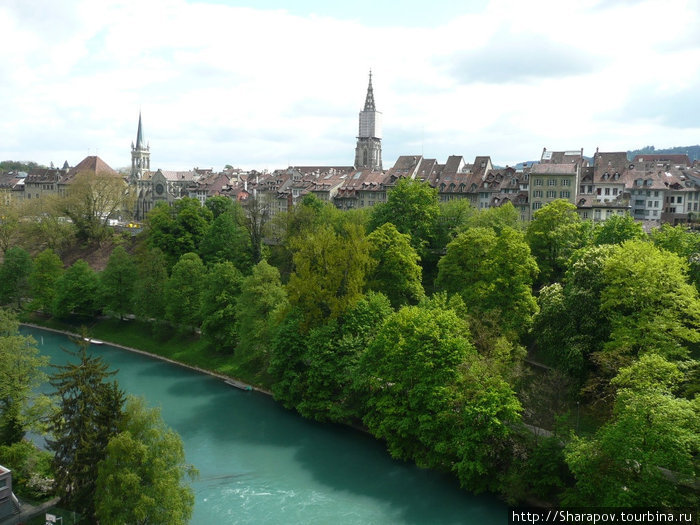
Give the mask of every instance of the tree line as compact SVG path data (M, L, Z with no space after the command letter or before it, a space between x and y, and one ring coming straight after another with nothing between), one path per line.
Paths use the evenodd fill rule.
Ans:
M13 470L14 490L24 497L36 499L58 494L61 506L78 513L79 522L112 524L135 523L187 523L192 514L194 495L186 480L196 476L196 469L186 463L181 437L164 424L158 409L148 408L142 399L125 395L100 357L89 354L87 337L74 338L76 349L69 364L56 366L50 376L44 372L49 360L39 355L34 338L20 334L16 317L6 309L0 309L0 369L4 381L0 389L0 462ZM41 451L23 438L28 430L45 435L48 451ZM55 391L51 394L42 394L39 387L48 381Z
M629 216L615 216L600 224L581 220L572 204L558 200L537 211L529 225L522 224L512 205L478 211L463 201L439 202L436 190L418 181L400 180L383 205L344 212L308 194L290 212L268 219L261 203L253 199L245 207L224 198L209 199L204 206L189 198L150 211L142 240L133 255L118 246L99 276L80 260L64 271L56 255L47 250L11 268L27 268L25 275L7 270L14 279L3 294L5 302L41 309L58 317L133 314L150 322L155 332L176 328L183 333L199 332L212 350L247 362L282 404L312 419L358 425L385 442L392 456L453 474L467 490L501 492L509 501L540 500L572 505L677 507L697 504L697 493L691 487L697 478L700 418L697 357L700 338L700 237L684 228L665 225L648 234ZM576 403L595 416L595 427L580 433L565 423ZM545 427L553 436L545 438L531 427ZM525 360L542 362L537 373ZM13 248L6 252L5 265L14 259Z

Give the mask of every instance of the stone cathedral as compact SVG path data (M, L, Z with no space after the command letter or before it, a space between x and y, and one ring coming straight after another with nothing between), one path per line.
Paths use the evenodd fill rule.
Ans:
M359 114L359 133L357 139L354 167L360 169L382 170L381 133L381 120L382 114L376 110L372 84L372 74L370 70L369 77L369 83L364 108Z

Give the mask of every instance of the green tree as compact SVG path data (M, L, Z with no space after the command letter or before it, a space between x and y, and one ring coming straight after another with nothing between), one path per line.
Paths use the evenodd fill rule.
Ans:
M31 256L23 249L19 247L14 247L7 250L4 255L4 260L0 270L0 301L4 304L15 303L17 308L21 309L21 302L29 290L28 278L31 271L32 263Z
M250 238L245 228L238 225L233 213L227 212L219 215L212 221L200 244L200 254L203 261L207 264L230 261L243 273L249 273L252 266L251 259L251 253Z
M137 267L136 280L134 286L134 310L138 316L146 320L152 319L159 320L165 319L166 303L165 293L168 280L167 263L166 257L159 248L145 250L137 259Z
M640 222L636 221L631 215L613 215L601 223L596 224L593 230L593 241L595 245L612 244L620 244L625 241L635 239L642 239L647 238Z
M271 389L275 400L281 403L286 409L295 409L302 399L304 394L303 389L307 371L307 363L305 359L307 344L307 334L302 332L303 316L297 309L290 309L281 320L269 342L269 363L268 372L272 378L272 384Z
M128 210L133 209L135 195L129 189L125 179L115 173L97 173L83 172L77 174L71 181L67 194L60 197L57 202L59 211L70 218L75 227L78 239L85 241L100 241L107 236L109 220L118 218Z
M30 293L32 297L32 301L30 305L32 309L50 312L55 298L57 282L63 273L63 263L56 253L52 250L48 248L38 254L35 258L28 279Z
M452 241L456 236L468 223L471 217L478 212L470 203L468 199L458 199L439 203L439 212L438 219L435 226L436 229L433 238L433 247L438 251L444 250L448 243Z
M478 318L490 312L497 316L503 329L517 333L525 333L532 323L532 317L537 311L537 305L532 293L532 283L538 272L537 266L521 233L505 225L499 236L492 229L480 228L471 228L460 234L448 245L446 254L438 263L439 271L435 286L450 293L458 293L466 304L471 316Z
M241 286L241 291L237 304L237 315L236 330L239 340L236 352L249 360L259 360L265 362L269 360L270 349L276 328L280 321L280 315L288 306L286 292L280 281L279 271L263 260L254 267L251 275L244 279Z
M411 244L421 255L431 242L435 231L440 212L437 188L433 188L426 182L403 178L398 181L393 189L388 193L387 202L377 205L373 209L370 226L371 231L388 222L393 223L399 232L411 235Z
M75 242L77 230L76 225L66 220L66 216L61 210L62 198L57 195L48 195L34 200L24 202L23 209L25 220L21 222L21 237L26 246L34 248L43 247L51 249L60 254Z
M394 311L385 295L370 292L360 300L343 316L311 330L306 341L302 359L304 366L303 373L299 375L294 390L301 392L296 407L303 416L321 421L356 422L361 421L362 413L361 401L364 397L364 392L356 387L355 381L361 356L367 346L374 338L389 314Z
M668 224L664 224L659 228L652 230L650 237L656 246L676 254L683 258L688 262L689 268L689 280L695 284L696 288L700 289L700 235L684 225L678 225L674 227Z
M609 337L610 331L609 317L600 310L601 293L605 287L604 276L605 261L613 249L612 245L586 247L577 251L570 259L563 286L557 283L541 288L538 300L540 310L534 319L533 333L539 349L552 365L582 381L590 364L590 355L600 350Z
M125 397L115 382L107 382L113 374L99 356L92 356L87 353L88 343L83 339L77 339L78 351L73 353L74 361L58 366L50 381L59 399L59 411L51 418L50 427L52 438L47 440L48 448L54 453L53 466L56 492L61 498L63 505L80 513L82 522L95 523L95 496L99 462L105 458L105 450L110 439L118 433Z
M459 367L473 349L467 337L469 332L467 325L450 310L430 309L409 306L403 308L389 317L362 357L360 376L366 378L368 389L371 393L367 403L364 421L371 433L386 442L392 456L401 459L412 459L422 466L439 466L442 460L431 456L436 453L436 444L444 437L443 412L451 408ZM429 413L434 417L426 418Z
M201 296L206 269L196 252L183 254L173 268L165 289L166 306L165 311L166 319L181 329L189 328L194 331L201 323Z
M259 263L263 257L263 241L266 231L266 227L270 218L270 210L268 204L264 202L258 197L251 196L246 199L243 204L243 208L245 213L245 220L244 224L247 230L251 240L252 260L253 264Z
M593 438L576 438L567 445L565 454L568 465L576 479L575 489L566 495L565 502L575 505L675 508L680 507L697 507L698 495L686 486L692 484L698 475L697 456L700 451L700 398L689 400L675 397L672 392L678 376L678 369L659 356L643 356L629 367L623 368L613 384L619 385L612 419L597 431Z
M338 234L329 226L322 227L295 243L294 270L287 285L290 304L302 312L305 319L304 325L305 329L319 324L326 319L338 317L361 296L366 273L371 263L368 244L361 229L349 224L343 234Z
M580 248L587 244L590 226L586 223L581 221L576 210L576 206L565 200L555 200L534 213L533 218L527 228L526 239L540 269L539 280L540 285L559 281L563 276L569 258L575 250Z
M119 432L108 441L104 459L99 463L95 501L96 515L102 525L117 525L124 524L145 525L188 524L195 504L193 490L185 484L185 480L195 478L196 470L185 462L184 448L180 436L165 425L158 409L148 409L142 399L131 397L127 400L123 417L118 426Z
M8 249L14 245L20 234L21 228L21 224L20 220L23 214L22 205L16 200L8 201L3 197L0 201L0 252L5 253Z
M385 223L367 237L370 247L369 253L374 262L372 268L367 277L367 289L383 292L389 299L393 307L397 308L406 304L417 304L425 295L421 281L422 269L419 263L420 258L415 250L411 245L409 235L399 233L393 224Z
M687 282L687 264L677 255L657 248L651 243L634 240L619 245L605 261L604 272L605 288L601 293L601 312L610 319L611 327L610 338L603 351L617 355L624 359L648 352L658 353L669 359L686 359L690 347L700 342L700 300L697 289Z
M123 319L123 314L131 312L133 304L134 290L136 271L136 266L132 258L122 246L117 246L111 254L105 269L100 275L101 290L103 295L103 303L108 310L119 315L120 319Z
M467 219L465 226L467 228L490 228L499 236L505 227L518 231L523 230L523 224L521 220L519 211L509 202L501 206L482 209L478 210Z
M405 459L413 459L421 466L451 470L457 474L462 484L472 490L493 490L507 460L508 441L512 426L519 421L519 404L508 384L491 371L470 343L468 326L446 304L443 296L417 307L405 307L390 316L362 356L358 378L369 393L363 420L372 434L385 440L392 456Z
M63 273L56 283L56 292L53 307L53 314L57 317L67 317L72 313L81 317L93 317L100 308L100 289L99 280L96 274L84 260L79 259Z
M159 248L166 256L172 266L183 254L192 252L197 253L200 247L200 243L207 231L212 218L212 211L207 207L203 207L197 199L191 198L183 198L175 201L171 206L165 203L159 203L149 212L146 220L148 245L152 248Z
M41 430L41 422L50 405L49 398L39 392L39 388L47 379L42 369L48 364L48 358L40 355L33 338L21 335L16 317L5 309L0 309L0 376L2 380L0 384L0 444L10 445L21 440L27 429Z
M212 213L212 218L215 219L224 214L228 213L232 213L235 205L235 201L230 198L218 195L207 198L204 204Z
M212 266L207 274L204 282L201 301L202 337L207 343L209 347L223 353L233 353L238 341L236 320L237 316L236 302L241 291L243 276L232 262L221 262Z

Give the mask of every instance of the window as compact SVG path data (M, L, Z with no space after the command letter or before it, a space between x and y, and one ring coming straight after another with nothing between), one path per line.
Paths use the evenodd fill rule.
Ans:
M618 188L613 188L612 191L612 195L614 196L618 195Z
M566 198L566 199L570 198L570 192L568 191L561 191L560 194L560 198Z
M584 211L582 215L583 220L584 219L588 219L588 211Z
M534 202L533 205L533 210L537 210L543 207L541 202Z
M677 202L679 204L683 203L682 202L682 198L683 197L679 196L678 195L676 203Z
M659 191L657 190L655 191L654 192L654 196L657 197L659 196Z
M674 198L676 197L672 196L670 198L670 203L674 203Z
M535 186L542 186L543 184L543 180L539 178L538 178L534 180Z
M605 189L605 195L610 195L610 189L611 188L607 187Z
M533 197L536 198L541 198L543 194L542 190L534 190L533 193Z
M556 198L556 191L552 190L553 191L547 191L546 193L546 197L549 198Z
M644 206L644 201L642 200L635 200L635 206Z
M648 201L647 203L647 207L651 208L652 206L652 201Z
M552 179L548 179L547 185L550 186L556 186L556 179L550 178Z
M561 185L564 186L570 186L570 179L564 179L561 181Z

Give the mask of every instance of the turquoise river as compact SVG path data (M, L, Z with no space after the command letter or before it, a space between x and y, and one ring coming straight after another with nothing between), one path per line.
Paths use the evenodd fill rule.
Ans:
M507 507L493 496L473 496L460 489L454 479L391 459L382 444L365 434L342 426L311 422L281 407L265 394L236 390L219 379L149 357L107 345L91 345L91 351L99 353L112 369L118 370L116 378L124 391L145 398L150 406L159 406L165 422L180 434L184 443L187 461L199 470L199 478L191 484L197 498L191 524L334 524L483 524L507 522ZM52 364L64 363L70 358L61 348L75 348L65 336L44 330L23 328L23 332L34 336L42 353L49 356Z

